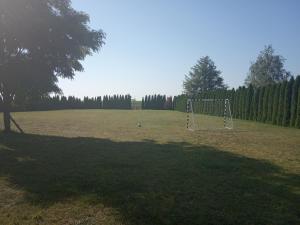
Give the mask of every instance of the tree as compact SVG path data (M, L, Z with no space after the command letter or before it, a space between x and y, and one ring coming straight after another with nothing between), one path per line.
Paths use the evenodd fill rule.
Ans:
M294 77L291 77L291 78L286 87L284 98L284 109L282 125L285 126L289 126L290 124L291 108L291 104L292 90L294 82L295 82Z
M300 88L299 86L298 93L298 97L297 108L297 112L295 126L296 128L300 128Z
M262 118L262 122L266 122L267 121L268 111L268 105L270 93L271 85L269 85L265 87L265 92L263 98L263 107Z
M217 69L213 61L207 56L205 56L200 59L195 66L191 68L191 70L188 75L185 76L185 80L183 83L185 93L189 95L195 95L201 92L206 91L218 89L226 89L227 87L224 83L223 79L220 75L221 71L217 70Z
M247 90L246 100L245 113L245 118L246 120L250 120L250 119L252 112L252 101L254 93L254 90L252 85L249 85L248 89Z
M278 84L276 84L276 86L273 100L272 117L272 124L276 125L277 123L278 109L279 101L281 86L282 84L280 83Z
M89 17L86 13L76 11L72 8L70 0L0 0L0 7L0 97L3 107L5 131L10 131L10 118L11 104L18 93L25 95L46 95L52 92L58 93L61 91L57 85L58 77L72 79L77 71L83 71L83 67L80 62L88 55L99 50L104 43L105 35L101 30L96 31L88 27Z
M244 86L243 85L242 89L240 101L240 119L245 119L245 110L247 94L246 87Z
M293 127L295 126L295 123L297 114L297 110L298 94L298 90L300 86L300 74L295 80L292 91L291 109L291 113L290 126Z
M284 99L287 86L287 81L284 81L281 86L280 91L278 107L277 119L277 123L275 124L279 125L282 125L284 109Z
M231 90L230 96L231 104L231 110L234 110L236 102L236 92L234 88ZM231 113L234 115L234 112Z
M256 121L257 119L258 109L258 105L260 93L260 89L255 89L252 102L252 111L251 120Z
M145 98L143 96L142 101L142 106L141 104L143 110L144 108L145 110Z
M239 107L240 109L240 105L241 91L241 87L240 87L236 90L235 97L235 102L233 112L234 110L233 114L235 119L236 118L239 119L240 114L239 114L240 112Z
M273 105L275 92L276 90L276 84L275 84L271 86L269 91L268 104L267 122L272 122L272 121Z
M261 51L255 63L252 63L249 70L249 73L245 81L245 84L248 85L252 84L255 87L259 87L281 82L288 79L290 75L291 74L284 69L284 65L285 59L280 55L276 55L274 54L274 50L271 45L269 45L264 47L266 48L262 51Z
M262 87L261 89L260 87L260 90L258 102L258 108L257 117L257 121L262 121L263 119L263 101L265 93L266 87Z

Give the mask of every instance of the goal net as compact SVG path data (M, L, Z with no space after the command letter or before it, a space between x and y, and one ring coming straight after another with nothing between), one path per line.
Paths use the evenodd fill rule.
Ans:
M230 99L187 99L187 129L194 131L197 130L204 130L225 129L233 129L233 121L231 111Z

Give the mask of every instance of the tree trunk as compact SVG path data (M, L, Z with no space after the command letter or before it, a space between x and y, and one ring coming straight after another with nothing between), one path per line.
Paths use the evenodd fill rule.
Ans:
M9 111L4 109L4 131L6 132L10 132L11 130L11 124L10 117L10 113Z
M11 131L11 127L10 112L10 102L8 98L3 96L3 107L4 123L4 130L5 132L9 132Z

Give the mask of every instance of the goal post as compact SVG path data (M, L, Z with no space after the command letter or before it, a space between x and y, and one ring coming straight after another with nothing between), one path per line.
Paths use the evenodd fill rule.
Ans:
M188 99L186 106L187 118L186 125L187 129L192 131L197 130L220 129L233 129L233 121L230 100L228 99Z

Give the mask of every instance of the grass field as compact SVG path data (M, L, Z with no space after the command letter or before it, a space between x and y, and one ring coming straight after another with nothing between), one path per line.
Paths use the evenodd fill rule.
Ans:
M186 119L184 113L166 111L75 110L67 111L15 113L14 117L27 134L0 134L0 225L60 224L89 225L93 224L118 225L197 225L205 224L218 225L222 224L259 225L300 224L300 130L284 128L244 121L235 121L236 130L214 130L191 132L185 129ZM219 119L214 117L205 119L201 117L202 121L211 120L217 124ZM141 120L142 127L135 126Z

